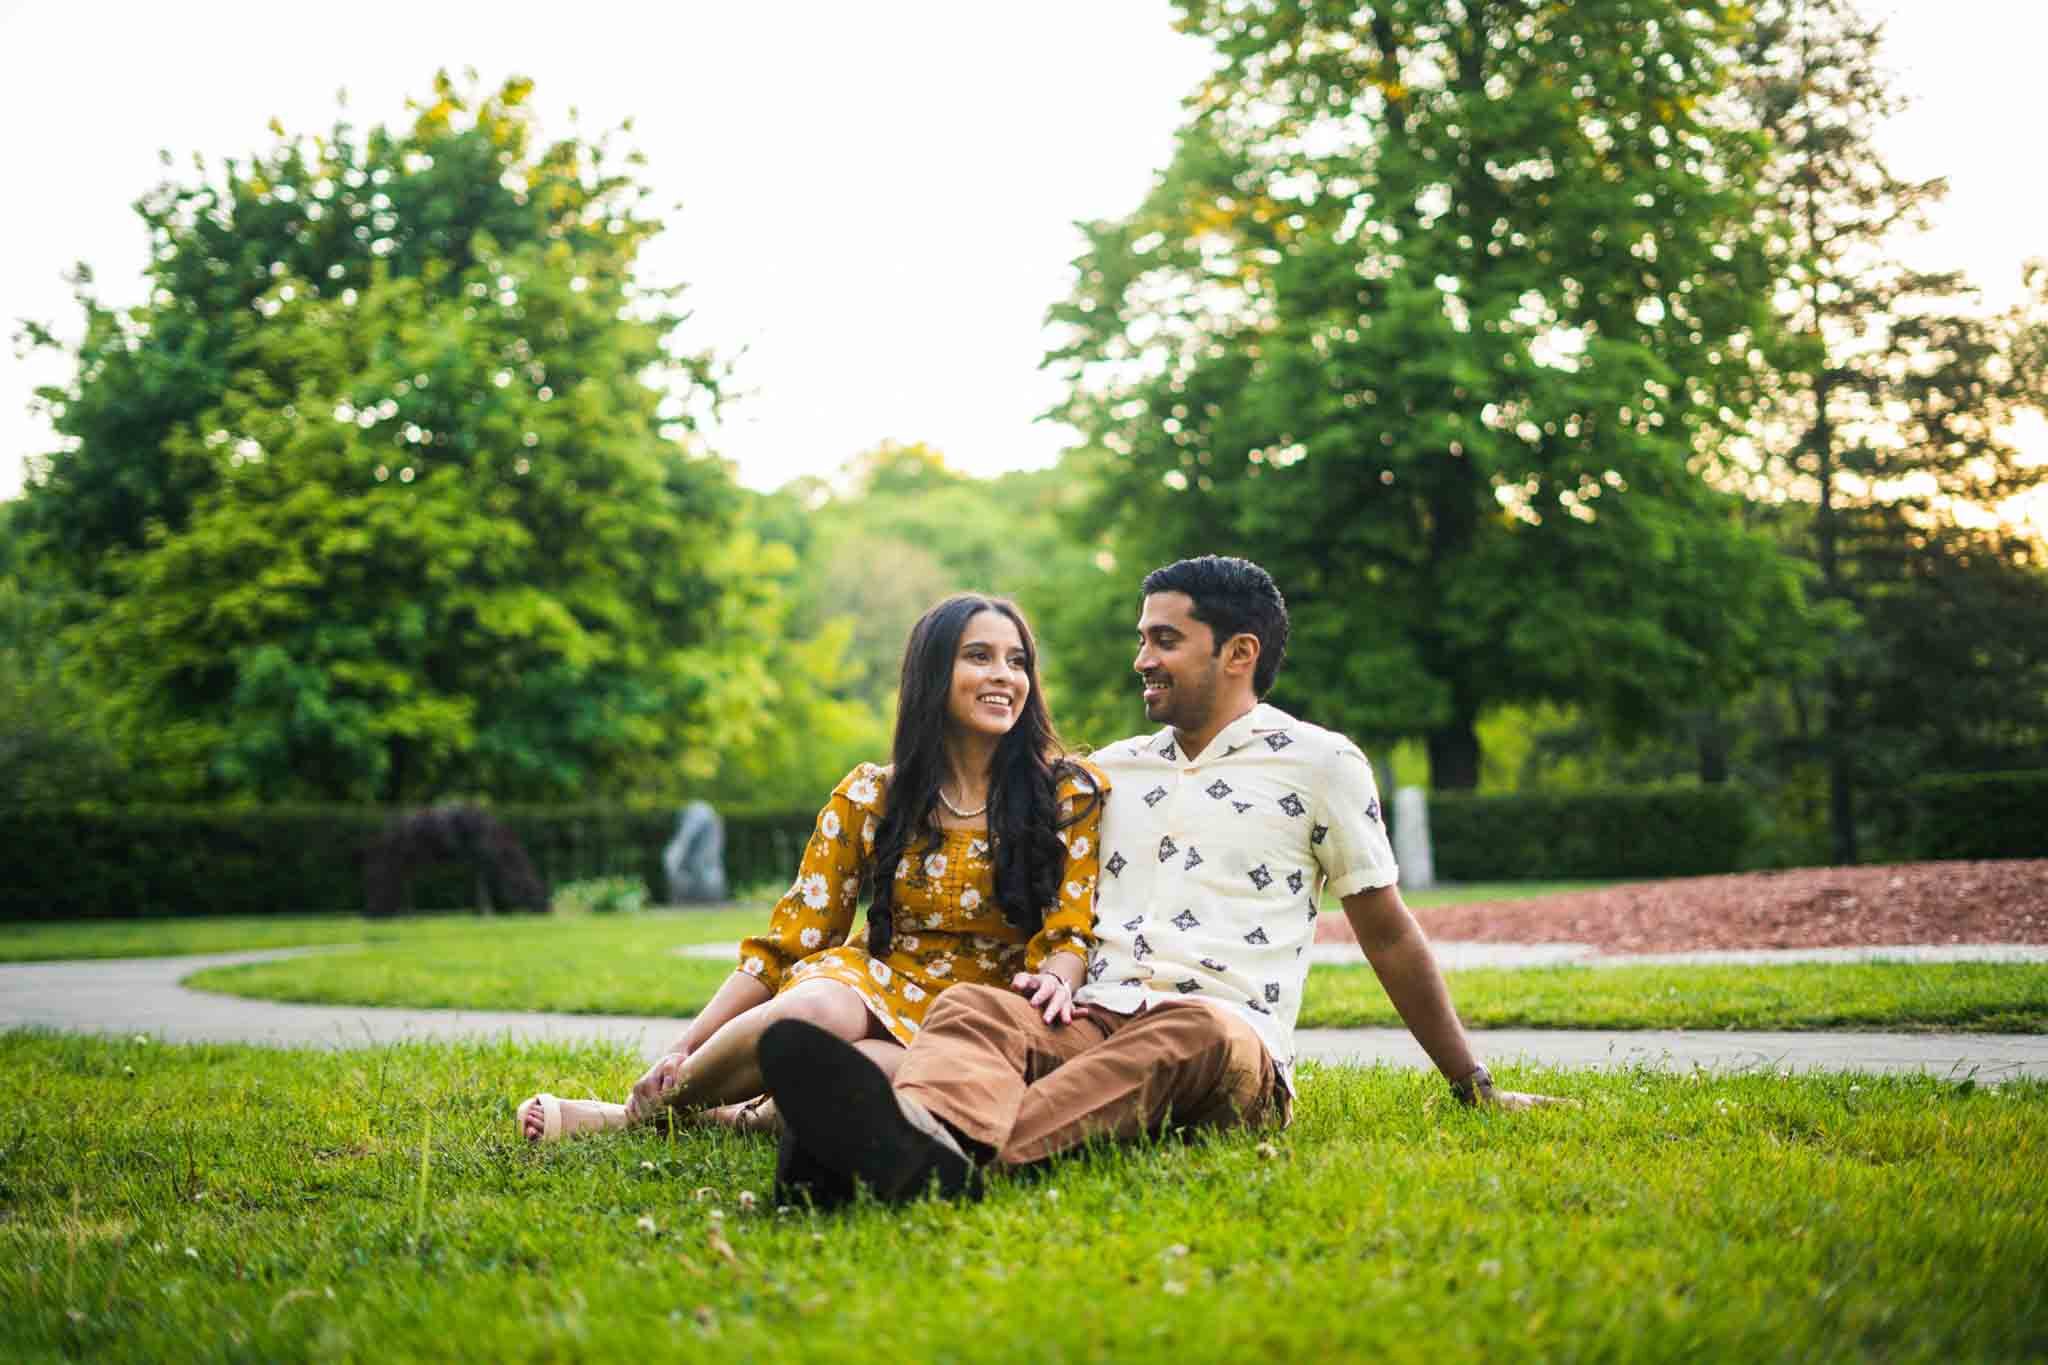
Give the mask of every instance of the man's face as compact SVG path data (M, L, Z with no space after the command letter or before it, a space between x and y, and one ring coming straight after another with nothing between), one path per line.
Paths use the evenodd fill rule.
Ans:
M1139 624L1140 646L1133 665L1143 681L1143 698L1148 719L1185 731L1201 731L1214 710L1223 668L1211 627L1192 617L1193 600L1183 592L1162 592L1145 597Z

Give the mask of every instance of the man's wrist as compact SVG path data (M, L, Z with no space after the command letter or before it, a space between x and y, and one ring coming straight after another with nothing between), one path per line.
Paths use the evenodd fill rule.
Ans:
M1482 1063L1463 1076L1450 1081L1451 1091L1460 1104L1469 1106L1492 1101L1494 1097L1494 1082L1488 1070Z

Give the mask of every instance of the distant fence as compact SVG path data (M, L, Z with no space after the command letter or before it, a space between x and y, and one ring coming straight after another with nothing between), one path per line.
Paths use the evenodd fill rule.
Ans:
M0 920L316 912L360 913L364 907L363 858L393 812L358 806L0 808ZM1750 866L1760 826L1755 794L1730 786L1554 794L1431 796L1430 819L1438 878L1455 881L1644 878L1737 872ZM2048 858L2048 771L1931 777L1909 785L1887 802L1895 846L1872 849L1874 859ZM676 806L490 806L515 834L549 884L596 876L637 876L660 898L666 885L660 854L675 828ZM807 810L724 810L727 883L740 889L792 879L817 814ZM421 873L412 898L420 908L456 908L474 904L473 872L451 863Z

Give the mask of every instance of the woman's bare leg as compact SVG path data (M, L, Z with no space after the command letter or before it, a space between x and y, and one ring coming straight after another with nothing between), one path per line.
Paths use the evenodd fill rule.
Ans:
M658 1103L635 1106L635 1122L655 1117L664 1108L681 1112L708 1109L749 1099L762 1093L763 1083L757 1056L758 1039L768 1025L782 1019L801 1019L849 1041L865 1040L879 1026L856 991L833 981L809 982L731 1020L687 1058L674 1067Z

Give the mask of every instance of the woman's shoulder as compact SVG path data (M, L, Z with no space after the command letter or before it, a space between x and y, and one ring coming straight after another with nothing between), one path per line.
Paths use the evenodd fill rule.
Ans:
M847 798L853 805L872 810L878 809L893 772L893 766L864 762L857 765L835 786L833 796Z
M1106 795L1112 786L1110 780L1102 768L1089 759L1078 755L1068 754L1061 759L1058 768L1057 795L1062 801L1094 793Z

